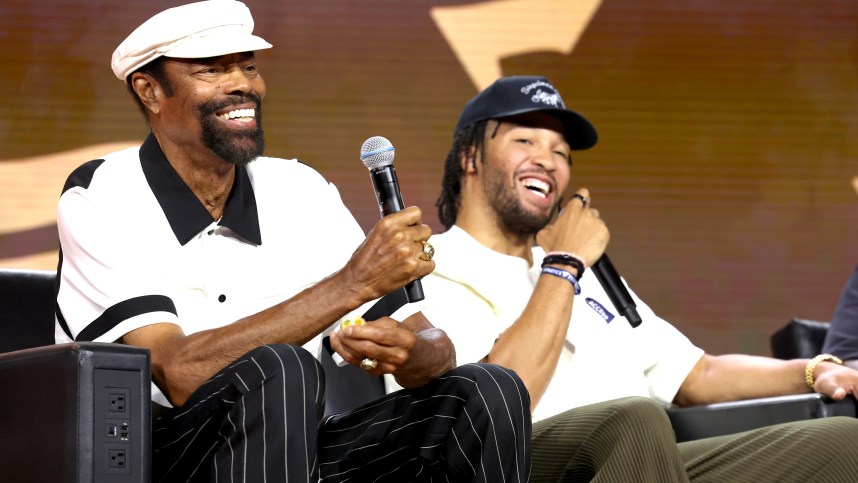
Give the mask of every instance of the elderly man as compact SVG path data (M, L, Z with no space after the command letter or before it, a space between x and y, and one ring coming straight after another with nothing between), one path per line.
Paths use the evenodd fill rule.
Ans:
M407 389L352 412L321 419L324 401L324 378L317 360L300 344L315 348L323 335L342 318L361 314L374 300L431 272L435 264L421 252L430 231L415 206L382 219L366 238L334 188L310 167L297 161L263 157L262 104L266 89L253 52L272 45L252 34L253 20L245 4L231 0L213 0L167 9L145 22L124 40L113 54L112 70L128 87L152 130L142 146L110 154L81 166L69 176L57 208L61 248L56 341L117 341L151 350L154 400L172 408L153 423L153 481L489 481L526 481L529 475L529 395L512 372L489 364L454 369L455 354L448 338L415 309L398 321L384 317L368 325L346 327L331 342L348 363L359 364L374 374L390 373Z
M858 419L834 418L775 426L751 432L676 445L663 409L670 404L688 405L817 391L837 399L855 393L858 374L827 355L809 360L781 361L763 357L707 354L635 297L642 323L634 329L616 309L590 268L603 255L610 236L586 189L580 189L563 205L561 195L570 182L571 151L590 148L597 142L596 130L583 116L566 108L560 94L545 77L517 76L500 79L466 104L455 130L454 142L446 160L441 195L438 201L439 219L449 230L430 239L437 250L435 271L422 281L428 297L421 303L423 312L454 341L459 363L485 361L511 368L522 378L530 393L535 422L533 430L533 482L579 481L753 481L760 482L853 481L858 470Z

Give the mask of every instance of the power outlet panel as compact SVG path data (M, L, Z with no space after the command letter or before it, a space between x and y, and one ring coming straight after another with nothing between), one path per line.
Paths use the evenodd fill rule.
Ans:
M139 402L134 399L136 395L132 389L137 387L139 374L135 372L111 369L95 369L94 420L94 468L95 482L123 483L132 481L132 467L140 450L134 436L136 420L132 415L140 413Z

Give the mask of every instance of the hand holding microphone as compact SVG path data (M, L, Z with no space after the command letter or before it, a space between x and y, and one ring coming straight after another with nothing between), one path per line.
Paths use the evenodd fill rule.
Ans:
M580 189L573 196L566 208L561 211L557 219L537 234L537 242L548 251L558 249L568 244L574 244L580 256L584 257L618 312L625 317L632 327L637 327L642 321L636 309L636 305L613 264L604 251L610 237L609 233L597 210L589 208L588 190Z
M404 208L396 174L393 164L395 150L389 140L380 136L375 136L366 140L362 145L360 159L369 170L371 179L375 192L381 217L383 218ZM406 298L411 302L419 301L424 299L422 284L418 278L408 283L405 287ZM434 248L426 241L421 241L422 251L418 256L421 260L430 261L434 255Z

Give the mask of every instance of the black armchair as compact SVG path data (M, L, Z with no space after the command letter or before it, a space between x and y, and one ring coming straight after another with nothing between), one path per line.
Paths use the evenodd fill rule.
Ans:
M150 481L150 367L149 352L143 349L115 344L81 343L54 345L54 271L0 269L0 412L0 479L6 483L67 482L141 483Z

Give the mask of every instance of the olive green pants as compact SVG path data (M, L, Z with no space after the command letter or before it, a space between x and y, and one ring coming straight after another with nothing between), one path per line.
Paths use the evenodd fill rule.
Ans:
M674 482L763 483L858 482L858 419L838 417L810 420L771 426L746 432L677 444L669 421L663 408L649 398L632 397L577 408L533 424L532 447L532 483L579 482L642 482L665 483Z

